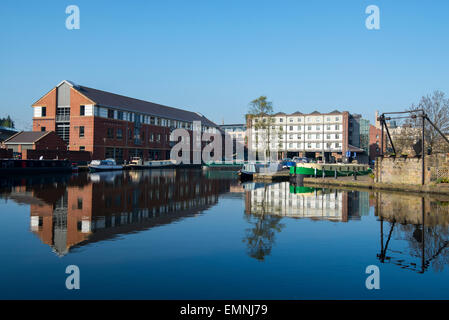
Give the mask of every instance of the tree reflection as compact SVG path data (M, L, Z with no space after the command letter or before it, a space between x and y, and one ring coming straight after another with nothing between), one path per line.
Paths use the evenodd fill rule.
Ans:
M244 216L248 222L253 226L250 228L246 229L246 236L243 240L247 246L247 251L249 256L263 262L266 256L270 254L275 241L275 237L276 233L280 232L285 225L281 223L281 217L267 213L267 204L265 200L267 192L267 186L264 187L264 200L262 203L262 215L256 215L248 214Z

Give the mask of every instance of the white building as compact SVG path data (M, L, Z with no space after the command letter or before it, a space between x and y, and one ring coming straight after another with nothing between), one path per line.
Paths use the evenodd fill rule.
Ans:
M335 161L345 156L347 151L351 152L351 157L356 153L363 153L363 150L359 148L360 141L355 141L351 144L353 116L346 111L342 112L336 110L329 113L324 113L314 112L310 114L304 114L300 112L296 112L292 114L278 113L271 116L261 117L247 116L248 136L248 147L257 152L268 149L271 151L277 152L279 157L304 156L315 158L321 157L328 161L333 157ZM357 135L353 140L361 140Z

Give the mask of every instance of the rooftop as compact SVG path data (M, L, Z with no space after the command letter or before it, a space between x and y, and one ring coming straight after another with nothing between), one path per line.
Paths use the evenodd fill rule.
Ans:
M5 144L30 143L33 143L39 140L46 135L50 133L49 131L22 131L12 136L4 141Z
M199 113L195 112L167 106L155 103L133 98L113 93L92 88L76 84L72 81L64 80L56 86L60 87L64 82L99 106L108 107L133 112L147 114L158 117L190 122L197 121L201 121L203 126L204 125L211 127L219 127L214 123Z

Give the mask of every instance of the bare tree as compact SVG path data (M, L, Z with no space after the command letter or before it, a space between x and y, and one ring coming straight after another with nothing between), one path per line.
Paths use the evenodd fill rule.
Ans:
M449 100L442 91L437 90L431 95L423 96L417 105L412 105L410 109L411 110L423 109L431 121L445 134L449 134ZM426 122L424 135L426 144L431 148L432 152L448 152L449 147L435 128ZM418 119L411 121L413 127L418 128L422 125L420 119Z

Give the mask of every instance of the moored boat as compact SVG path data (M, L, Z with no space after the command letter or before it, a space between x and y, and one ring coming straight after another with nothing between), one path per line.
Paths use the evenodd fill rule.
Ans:
M141 170L141 169L162 168L173 168L177 166L177 164L176 160L154 160L144 161L140 158L136 157L132 158L131 162L125 167L128 169Z
M67 160L31 160L9 159L0 159L0 174L4 175L13 174L25 174L44 173L61 172L65 172L69 173L72 172L72 163Z
M103 160L92 160L89 165L89 171L92 172L110 171L117 170L123 170L123 165L117 165L115 160L113 159L107 159Z
M295 167L291 167L289 172L292 175L315 176L320 177L324 176L327 177L341 176L362 175L366 175L372 172L372 171L368 165L356 164L327 164L305 163L297 163Z
M241 180L251 180L254 178L254 174L263 173L274 173L278 171L282 168L280 164L278 163L269 163L271 162L263 163L256 163L250 162L252 163L245 163L239 171L238 174L239 175Z

